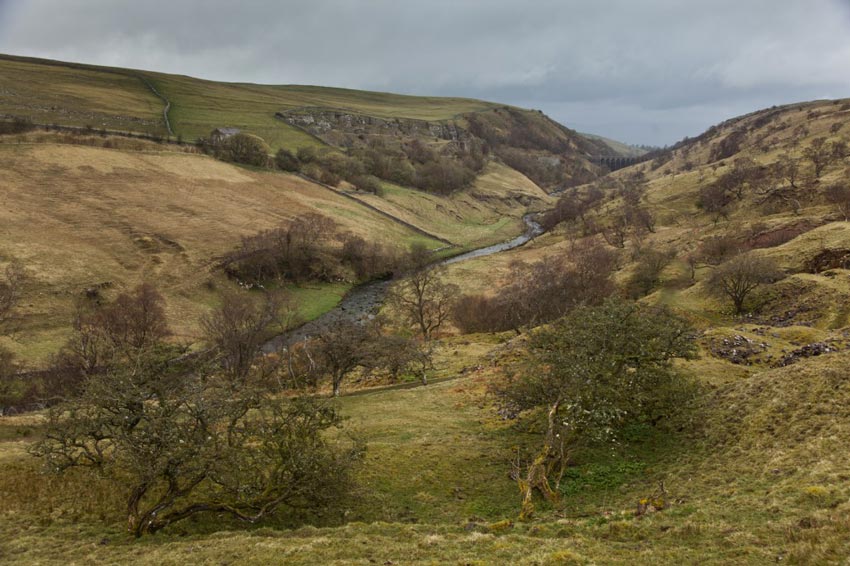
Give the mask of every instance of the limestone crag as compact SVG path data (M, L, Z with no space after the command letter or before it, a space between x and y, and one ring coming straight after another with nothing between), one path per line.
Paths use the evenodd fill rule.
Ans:
M470 134L453 122L431 122L422 120L398 118L388 119L338 110L318 108L299 108L299 109L276 113L275 117L322 139L331 136L337 137L341 134L360 136L379 135L401 137L435 138L462 144L471 138Z

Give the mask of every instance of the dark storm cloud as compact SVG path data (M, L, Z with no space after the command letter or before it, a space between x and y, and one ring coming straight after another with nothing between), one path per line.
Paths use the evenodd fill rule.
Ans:
M850 96L850 2L846 0L599 0L595 1L421 0L222 1L218 0L0 0L0 52L159 70L219 80L330 85L410 93L470 96L541 109L571 127L637 143L669 143L734 115L775 104L817 98Z

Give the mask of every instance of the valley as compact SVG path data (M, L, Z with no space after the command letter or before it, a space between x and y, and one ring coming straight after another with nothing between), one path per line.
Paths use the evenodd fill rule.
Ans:
M850 432L850 151L850 101L844 98L776 106L724 121L698 136L651 153L574 131L535 111L470 99L405 96L334 88L220 83L182 76L3 56L0 60L0 114L29 119L24 131L0 134L0 266L10 289L18 265L24 274L0 342L12 372L0 367L4 413L0 420L0 559L8 563L486 564L840 564L850 551L850 473L843 450ZM80 467L45 472L45 441L63 437L61 422L87 414L30 392L54 386L68 404L122 385L158 367L120 413L143 415L162 438L184 433L210 398L209 413L256 390L260 402L208 431L240 434L276 411L315 402L341 419L312 437L302 431L281 438L314 439L294 452L353 445L349 491L323 499L321 488L254 522L229 512L265 479L270 468L251 476L228 504L213 499L241 481L234 470L221 471L199 434L197 460L213 464L182 497L211 507L146 533L127 506L128 482L139 469L131 457L100 473ZM179 377L204 393L175 403L176 428L159 424L173 368L190 363ZM141 305L153 316L156 341L133 346L119 315ZM77 375L58 362L87 338L99 357ZM290 455L288 446L270 449L267 434L249 438L260 450L243 460L246 470L265 454ZM180 491L169 471L140 500ZM639 161L612 171L599 157ZM241 130L213 142L212 131L225 126ZM145 284L160 296L144 304ZM130 438L137 425L117 426ZM552 401L560 382L568 393ZM49 123L81 130L45 129Z

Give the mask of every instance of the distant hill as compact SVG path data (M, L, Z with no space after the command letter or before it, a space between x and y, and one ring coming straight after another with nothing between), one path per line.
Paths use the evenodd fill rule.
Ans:
M649 152L645 149L591 133L580 132L581 135L589 139L602 142L609 147L620 157L640 157Z

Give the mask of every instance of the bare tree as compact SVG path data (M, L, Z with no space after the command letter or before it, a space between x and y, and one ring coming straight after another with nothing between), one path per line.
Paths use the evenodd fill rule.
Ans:
M9 322L13 319L15 309L20 299L25 274L22 265L16 262L12 262L7 267L4 274L4 278L0 281L0 333L8 331ZM13 352L0 345L0 414L2 414L2 407L20 400L14 379L18 369Z
M458 286L444 282L445 266L431 265L415 269L391 287L387 297L390 304L406 323L416 328L422 339L426 342L432 338L433 333L441 327L451 316L453 304L459 293Z
M634 230L654 233L656 228L656 218L652 211L642 205L639 205L631 207L626 207L625 214L629 222L632 226Z
M824 137L819 137L812 140L811 145L803 150L803 156L811 162L813 167L814 173L816 179L820 178L825 168L830 164L834 157L833 148Z
M629 231L629 222L627 217L625 208L621 207L622 208L615 213L614 217L608 225L602 232L604 238L609 245L619 248L625 248L626 243Z
M793 158L788 154L784 153L779 158L776 165L779 176L787 180L792 189L799 189L797 183L799 182L800 172L798 161Z
M163 296L151 285L146 283L138 286L132 291L120 294L114 302L103 305L92 305L78 302L73 323L74 333L60 352L57 364L76 371L83 375L90 374L130 355L147 349L157 344L170 333L165 313Z
M339 396L342 382L346 375L363 364L368 352L369 333L365 326L356 322L345 319L340 319L325 329L316 337L314 352L319 370L331 379L333 396Z
M513 330L520 334L522 328L535 326L562 316L581 305L597 305L615 291L612 275L617 266L617 253L602 245L598 240L589 238L575 242L567 258L549 258L530 265L523 263L512 264L508 283L494 297L480 296L466 296L460 302L454 312L455 322L463 331L496 331Z
M626 283L626 294L632 299L637 299L646 295L656 288L661 281L661 273L671 261L675 254L651 249L643 249L639 255L636 267Z
M221 305L203 318L201 324L206 343L217 351L223 372L236 384L244 383L262 350L263 345L273 324L283 323L284 328L290 325L294 315L294 309L283 298L267 293L259 301L245 292L229 292L224 295Z
M14 314L14 310L19 302L25 277L25 271L21 263L13 261L6 267L3 278L0 282L0 331L11 320Z
M742 246L740 241L732 235L729 234L710 236L702 241L699 247L695 253L695 257L698 263L703 263L713 266L719 265L728 259L742 251Z
M707 288L709 292L719 297L731 300L735 309L735 314L742 314L745 310L745 302L755 289L764 284L771 283L782 278L781 272L773 261L755 254L750 253L737 256L716 268L706 281Z
M845 221L850 220L850 186L846 182L833 184L827 187L825 193L827 201L834 205L843 216Z
M103 310L99 321L103 326L105 331L114 344L129 347L135 349L142 349L159 341L170 333L168 327L164 308L165 304L164 299L155 287L149 283L141 283L132 292L120 294L110 308Z
M4 347L0 346L0 415L4 415L4 407L11 405L20 401L21 397L16 390L17 388L14 379L18 370L14 354L9 350Z
M713 215L715 224L722 219L728 219L733 200L732 196L723 182L714 182L700 188L698 196L697 206L703 210Z
M370 338L364 349L364 353L362 365L369 370L382 370L388 373L391 381L397 381L402 373L414 372L418 374L422 384L427 386L427 370L433 368L431 345L387 331L381 323L372 323L370 327Z

